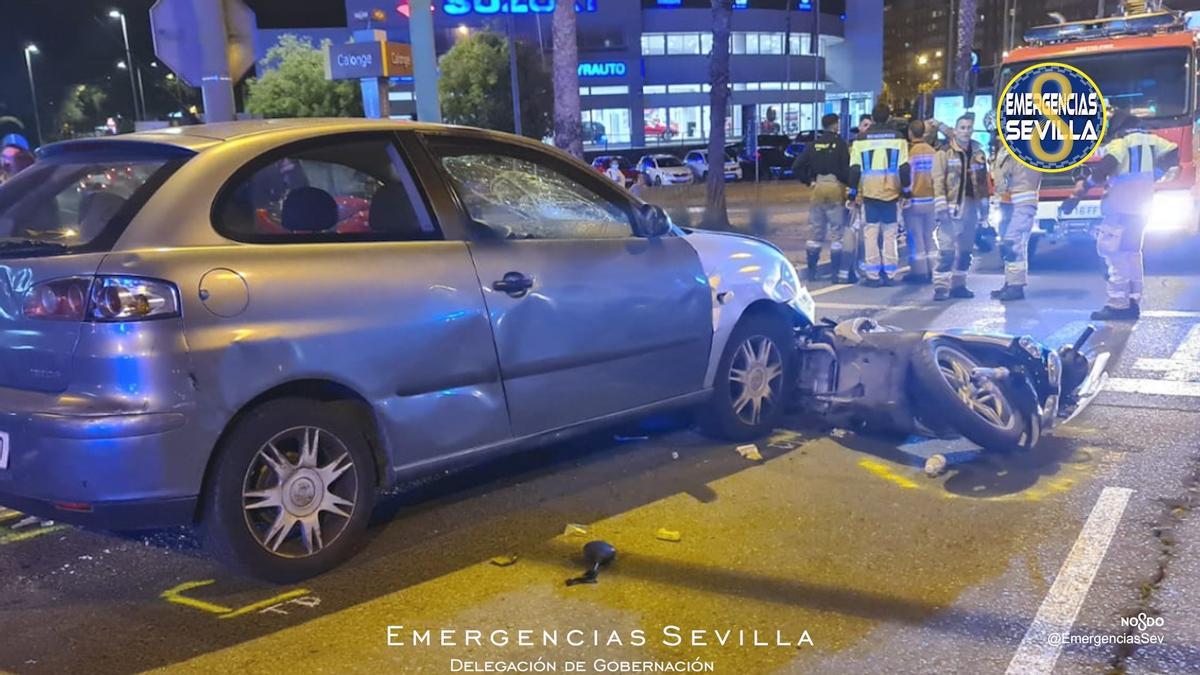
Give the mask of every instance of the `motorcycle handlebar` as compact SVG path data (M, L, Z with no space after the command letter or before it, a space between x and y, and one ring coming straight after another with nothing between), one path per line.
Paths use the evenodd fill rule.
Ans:
M1095 332L1095 325L1088 325L1073 345L1073 349L1078 352L1086 343Z

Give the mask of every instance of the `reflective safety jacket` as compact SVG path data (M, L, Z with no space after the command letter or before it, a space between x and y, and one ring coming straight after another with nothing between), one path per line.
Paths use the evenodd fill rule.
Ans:
M931 208L935 197L934 192L932 171L936 155L935 149L923 140L919 140L911 144L909 152L909 161L911 177L911 203L916 206L928 204Z
M986 158L981 146L973 139L967 149L961 149L956 140L952 141L943 148L937 151L933 168L934 202L936 211L943 212L950 206L960 210L969 193L973 199L986 201L989 195Z
M857 135L850 148L850 165L849 186L851 199L857 196L883 201L896 201L902 196L909 197L910 175L908 140L897 130L885 128L879 130L873 129Z
M1149 210L1153 195L1155 181L1159 175L1178 164L1178 148L1176 144L1159 136L1141 129L1134 128L1121 131L1102 148L1103 157L1093 168L1088 183L1089 187L1107 182L1109 186L1101 207L1108 212L1131 214L1145 213Z
M1042 173L1026 166L1014 158L1006 148L1001 147L997 149L992 172L994 191L1000 198L1001 203L1009 203L1015 206L1020 205L1037 204L1042 177Z

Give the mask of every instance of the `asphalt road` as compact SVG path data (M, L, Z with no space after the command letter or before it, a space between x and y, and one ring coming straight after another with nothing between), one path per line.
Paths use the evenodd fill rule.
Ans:
M1031 455L984 456L965 443L883 441L794 421L758 446L764 459L756 462L690 431L683 417L659 418L404 487L383 500L363 553L339 570L297 586L278 587L238 578L205 559L188 532L166 531L143 536L97 533L0 514L0 670L27 673L118 673L162 668L188 672L435 672L509 664L600 664L711 664L714 672L1046 672L1195 672L1200 669L1200 519L1191 512L1200 499L1200 464L1195 431L1200 423L1200 297L1193 249L1152 258L1143 319L1137 325L1101 325L1095 347L1113 352L1111 387L1091 407ZM903 327L958 327L1028 333L1056 344L1075 336L1102 301L1102 279L1089 251L1042 257L1025 302L1003 307L985 298L1001 282L989 260L971 282L979 298L933 305L925 287L871 289L815 286L819 306L827 316L871 315ZM619 558L593 585L566 587L562 581L581 572L580 547L594 537L616 545ZM1126 646L1096 643L1142 632L1121 622L1143 613L1151 620L1144 633L1163 644ZM928 479L919 468L932 452L952 453L949 472ZM412 630L431 631L431 647L414 642ZM660 527L680 533L678 543L655 538ZM563 534L568 523L586 526L586 536ZM517 556L513 564L493 565L496 556ZM506 630L507 646L487 637ZM467 630L481 630L483 641L471 642ZM543 642L558 629L559 646Z

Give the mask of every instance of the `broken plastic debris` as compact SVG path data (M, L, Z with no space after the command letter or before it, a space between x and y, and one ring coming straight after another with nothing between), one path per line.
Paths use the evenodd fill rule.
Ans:
M754 461L761 461L763 458L758 448L755 444L738 445L735 449L744 458Z
M502 567L507 567L517 562L519 556L513 555L499 555L490 559L490 563L495 566Z
M830 431L830 435L835 438L842 438L848 435L849 432L847 430L840 428L835 428Z
M671 456L672 459L675 460L679 459L679 453L676 451L672 451Z
M947 466L947 461L945 456L941 454L934 454L928 458L925 463L924 470L927 476L931 477L936 477L945 471Z
M569 523L565 526L563 534L566 536L586 536L589 532L588 526L574 523Z
M583 554L585 563L591 567L581 576L566 580L566 585L571 586L579 584L595 584L601 567L610 564L615 558L617 549L607 542L596 540L583 545Z
M671 530L664 528L659 528L655 534L655 538L662 541L673 542L680 542L682 538L681 533L678 531Z

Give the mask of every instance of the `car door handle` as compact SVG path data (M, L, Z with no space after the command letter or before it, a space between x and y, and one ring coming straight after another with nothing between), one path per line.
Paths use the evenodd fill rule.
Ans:
M494 290L503 292L513 297L520 297L526 294L534 285L534 279L519 272L507 272L501 280L493 282L492 286Z

